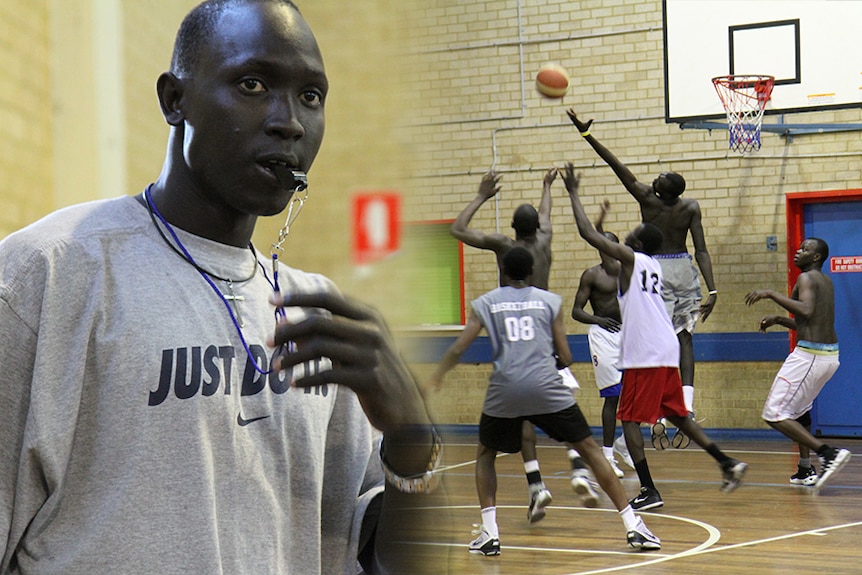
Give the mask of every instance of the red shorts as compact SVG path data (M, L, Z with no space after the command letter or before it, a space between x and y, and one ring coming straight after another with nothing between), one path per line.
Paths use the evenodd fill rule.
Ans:
M660 417L675 416L686 417L687 415L678 367L658 367L654 368L637 368L623 370L622 389L618 406L617 418L621 421L630 421L654 424Z

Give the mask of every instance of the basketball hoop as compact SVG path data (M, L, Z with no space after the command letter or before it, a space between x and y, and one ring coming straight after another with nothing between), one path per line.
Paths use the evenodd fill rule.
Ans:
M729 75L714 77L712 81L726 111L729 136L729 148L744 154L750 151L758 151L761 146L761 130L762 120L766 104L770 100L775 80L773 76L765 75Z

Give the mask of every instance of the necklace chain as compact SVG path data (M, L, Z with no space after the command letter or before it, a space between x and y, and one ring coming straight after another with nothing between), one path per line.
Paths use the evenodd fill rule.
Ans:
M234 283L244 283L250 281L256 275L259 262L252 243L250 241L247 247L251 252L253 259L253 267L251 272L246 278L235 280L231 278L222 277L200 266L191 256L180 241L176 233L157 209L149 196L150 185L145 191L143 195L151 218L155 227L159 234L168 246L188 263L194 267L197 271L210 277L229 284ZM157 219L167 229L174 241L171 242L157 222Z
M271 373L273 368L265 369L259 366L243 334L238 304L243 298L235 294L232 287L233 283L242 283L252 280L256 274L258 266L262 269L264 277L277 293L280 291L276 283L269 279L264 266L258 259L252 243L249 241L249 248L253 254L255 267L251 275L245 279L235 282L228 278L222 278L209 272L198 265L180 240L173 228L161 214L151 199L149 194L152 184L143 191L143 196L154 225L165 242L199 273L219 297L225 306L248 356L256 371L264 375ZM211 279L214 278L227 283L230 295L226 296ZM172 237L176 245L167 238L158 223L162 224ZM279 311L284 312L278 307L275 315L280 318Z

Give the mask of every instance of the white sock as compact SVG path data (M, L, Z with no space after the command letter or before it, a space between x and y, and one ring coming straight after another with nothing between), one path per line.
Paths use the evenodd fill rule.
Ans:
M635 514L631 506L632 505L627 505L623 510L619 511L619 515L620 515L623 521L627 532L633 530L637 527L639 523L638 518Z
M496 520L496 506L481 509L482 524L490 535L495 538L499 538L498 528Z
M539 462L536 460L524 461L524 468L526 473L536 472L540 470Z
M797 464L801 467L806 468L810 468L811 466L811 462L810 457L808 458L799 458L799 463Z
M613 447L612 446L610 447L602 446L602 452L606 459L613 459L614 457Z
M570 448L567 452L568 457L570 461L581 457L579 453L576 449Z
M694 399L694 387L690 385L684 385L682 386L684 397L684 401L687 411L694 413L693 403Z

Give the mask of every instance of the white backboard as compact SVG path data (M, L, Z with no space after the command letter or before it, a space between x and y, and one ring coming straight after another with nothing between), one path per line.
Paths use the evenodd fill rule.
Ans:
M665 76L665 114L667 122L681 122L724 117L725 112L711 81L712 77L733 74L771 75L776 79L771 101L767 105L766 114L771 114L842 108L862 107L862 0L663 0Z

